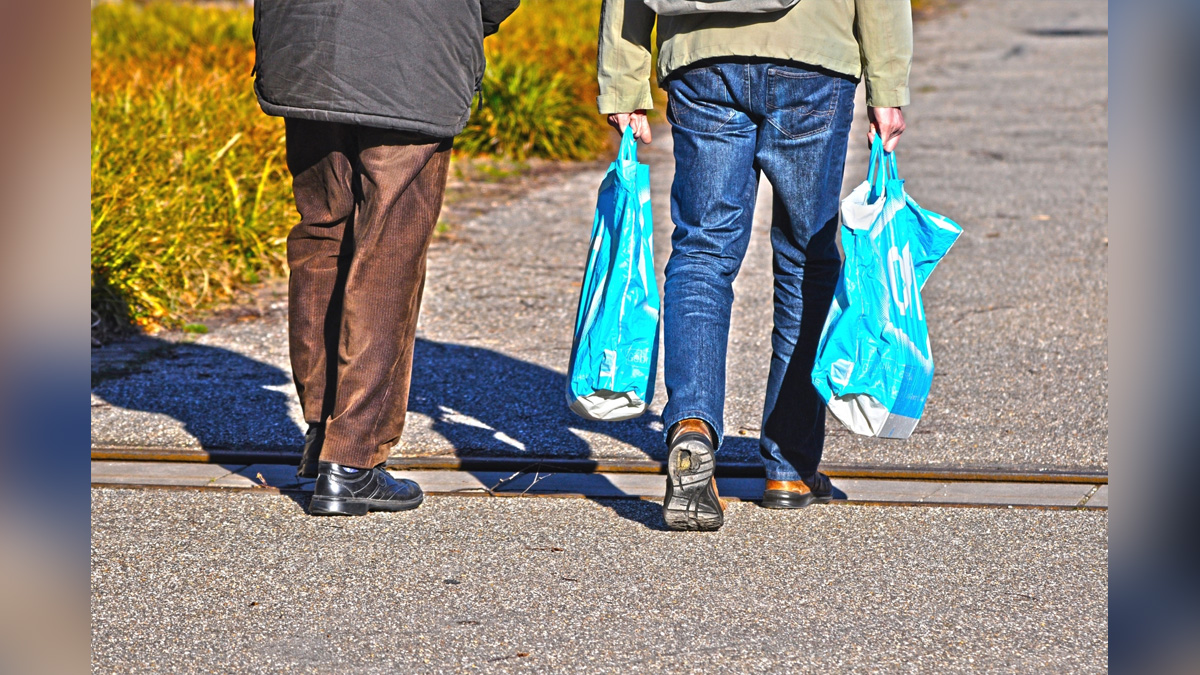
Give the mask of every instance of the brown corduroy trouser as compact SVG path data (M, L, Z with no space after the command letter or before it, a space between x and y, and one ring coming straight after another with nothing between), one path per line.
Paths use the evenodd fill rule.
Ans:
M295 203L301 219L288 235L289 291L289 347L295 382L306 422L327 424L320 460L368 469L383 462L402 433L407 408L415 332L424 283L426 253L442 204L452 141L382 129L327 122L286 119L287 164L293 176Z

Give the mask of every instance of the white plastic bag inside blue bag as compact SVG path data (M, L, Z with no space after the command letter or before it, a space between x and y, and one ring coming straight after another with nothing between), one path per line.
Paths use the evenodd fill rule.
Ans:
M631 126L626 128L616 160L609 168L599 190L589 253L581 290L568 374L567 401L572 412L591 420L618 421L640 416L651 402L657 365L660 301L653 263L652 226L648 167L637 162L637 149Z
M841 203L841 236L845 260L820 341L811 379L835 417L854 433L887 438L906 438L913 432L923 412L934 372L921 291L929 276L963 230L953 221L921 208L906 193L892 153L884 152L878 136L872 147L868 178Z

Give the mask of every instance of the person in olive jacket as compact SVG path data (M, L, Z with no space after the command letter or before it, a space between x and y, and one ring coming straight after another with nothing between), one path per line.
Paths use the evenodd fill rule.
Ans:
M664 520L672 529L709 530L720 528L725 520L713 473L724 432L725 382L733 287L749 243L760 174L773 184L771 231L774 285L772 348L760 435L760 452L766 475L763 507L793 509L830 501L835 491L827 476L818 470L825 441L825 406L811 381L811 370L842 262L836 244L839 199L857 83L864 81L870 137L878 134L890 153L906 128L902 108L908 105L913 42L910 0L604 0L598 41L598 109L621 132L630 125L639 141L652 142L645 110L651 107L652 31L657 28L657 77L666 91L676 167L671 193L672 251L664 273L663 322L664 382L669 398L662 414L668 453Z
M300 220L287 237L289 279L289 348L295 382L308 429L299 474L317 479L309 513L316 515L359 515L378 510L395 511L418 507L424 496L416 482L392 479L381 467L403 432L416 326L424 282L426 252L441 209L452 141L469 120L472 100L482 81L485 65L482 43L518 6L519 0L310 0L258 0L255 4L255 91L264 113L285 117L287 161Z

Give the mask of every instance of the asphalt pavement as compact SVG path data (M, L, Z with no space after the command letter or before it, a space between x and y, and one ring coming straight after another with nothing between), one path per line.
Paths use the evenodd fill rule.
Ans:
M663 532L658 504L639 500L432 498L414 512L339 519L307 517L302 510L306 497L196 491L93 489L92 594L92 662L94 672L495 672L682 673L695 672L1104 672L1107 668L1107 512L830 506L776 513L745 502L728 505L726 526L716 533Z
M831 418L826 460L834 463L988 467L1048 467L1107 468L1107 3L1089 0L969 1L917 26L909 125L897 156L909 193L923 206L956 219L966 231L925 288L925 299L937 371L924 418L907 442L854 437ZM663 459L659 413L666 397L660 382L651 414L625 423L587 423L566 410L564 375L600 170L587 168L463 224L431 251L407 429L394 454ZM261 319L226 324L201 337L170 334L94 349L93 444L101 445L287 450L300 444L303 431L286 354L286 295L266 299ZM750 251L737 283L730 351L724 460L755 460L769 348L770 316L769 186L764 182ZM641 156L651 167L659 270L669 252L670 135L663 127ZM852 137L846 191L864 178L866 155L861 120Z

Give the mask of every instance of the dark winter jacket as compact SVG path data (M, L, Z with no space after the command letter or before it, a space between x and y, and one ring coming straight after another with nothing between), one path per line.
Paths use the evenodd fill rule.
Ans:
M347 123L415 132L436 137L452 137L463 129L469 117L472 98L482 79L485 65L482 42L518 5L520 0L256 0L254 32L256 49L255 90L262 109L269 115Z

